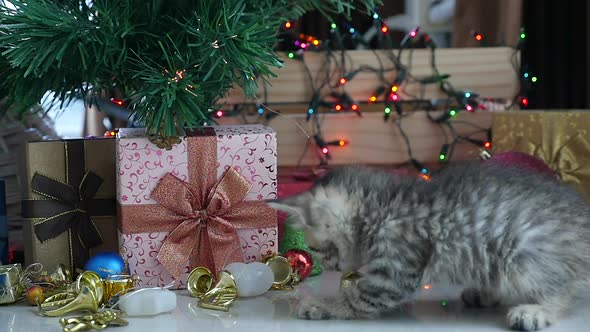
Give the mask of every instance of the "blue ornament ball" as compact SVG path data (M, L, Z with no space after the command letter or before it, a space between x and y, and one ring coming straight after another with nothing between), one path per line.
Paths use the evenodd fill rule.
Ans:
M106 279L108 276L115 275L127 274L125 263L122 257L118 254L114 252L101 252L93 256L86 264L84 269L87 271L91 271L95 272L100 275L101 278Z

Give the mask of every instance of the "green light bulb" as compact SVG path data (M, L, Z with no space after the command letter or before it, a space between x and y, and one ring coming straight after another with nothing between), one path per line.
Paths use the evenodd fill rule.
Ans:
M523 39L525 39L526 35L524 32L520 34L520 38Z
M445 160L446 156L444 154L440 154L439 157L440 160Z
M288 55L289 58L293 59L294 57L294 53L293 52L289 52Z
M386 107L384 111L385 111L386 114L389 114L391 111L392 110L388 107Z
M457 114L456 110L452 109L452 111L451 109L449 113L451 116L455 116Z
M531 80L533 83L537 82L537 77L535 76L534 75L531 79Z
M337 27L336 23L332 23L331 26L332 29L336 29Z

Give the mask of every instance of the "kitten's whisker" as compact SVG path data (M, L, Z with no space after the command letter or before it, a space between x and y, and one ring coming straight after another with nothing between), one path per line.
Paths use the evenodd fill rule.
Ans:
M292 121L301 131L307 138L307 139L311 139L311 137L297 121L289 118L285 116L288 120L288 121ZM277 111L273 110L263 103L256 99L257 103L263 107L265 109L280 116L284 116L283 114Z

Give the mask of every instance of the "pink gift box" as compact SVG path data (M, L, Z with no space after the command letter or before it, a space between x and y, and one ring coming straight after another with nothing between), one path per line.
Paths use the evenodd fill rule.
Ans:
M188 182L188 146L186 137L170 150L160 149L148 140L143 129L121 129L118 134L117 143L117 200L122 208L129 205L152 205L158 203L149 196L165 174L170 173L184 182ZM218 180L230 166L240 173L250 184L251 188L246 197L247 201L274 199L277 195L276 150L276 134L271 128L259 125L223 126L214 127L217 144L217 176ZM158 260L158 253L169 232L150 232L125 234L119 231L119 242L121 254L128 262L130 273L139 276L139 286L167 286L175 280ZM263 255L278 252L277 227L270 228L249 228L237 230L240 241L240 246L245 262L260 261ZM176 281L175 288L184 288L188 274L193 267L188 266L188 256L186 268Z

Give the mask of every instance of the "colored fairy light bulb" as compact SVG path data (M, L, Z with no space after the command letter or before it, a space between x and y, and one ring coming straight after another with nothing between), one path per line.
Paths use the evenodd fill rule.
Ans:
M530 73L526 72L523 74L524 78L528 78L529 76L529 74Z
M351 27L349 30L350 33L353 34L354 34L356 30L355 29Z
M410 33L410 37L414 38L417 34L417 31L416 30L412 30Z
M322 149L322 153L327 154L329 151L327 147L323 147Z
M257 111L259 115L262 115L264 113L264 109L261 107L259 107Z
M397 92L399 88L397 85L393 85L391 89L392 92Z
M382 33L386 33L390 30L389 29L387 25L383 25L381 28Z
M391 112L391 108L390 107L386 107L384 110L384 111L386 114L390 114Z
M533 83L537 82L538 78L535 76L534 75L531 79L531 80Z
M346 78L344 78L344 77L339 80L340 85L342 85L346 84L347 81Z
M378 97L374 95L372 96L371 96L369 100L371 101L369 102L376 102L377 98Z
M121 106L125 105L124 104L124 101L122 100L117 99L113 98L111 98L110 101L114 104Z
M521 102L523 106L526 106L524 107L528 106L529 102L527 98L522 98Z
M308 114L310 114L310 115L314 113L314 109L313 108L309 108L308 110Z
M344 146L348 143L347 142L343 140L339 140L338 144L340 145L338 146Z
M289 58L293 59L294 57L295 56L293 52L289 52L288 55Z
M342 105L338 104L336 104L334 108L335 108L336 111L341 111L342 109Z
M471 97L471 93L469 92L465 92L465 94L464 94L466 98L470 98Z
M492 148L492 142L488 141L487 140L484 144L484 146L487 150L488 149Z
M358 109L358 105L354 104L351 106L351 108L353 111L357 111Z
M483 35L480 33L475 33L474 36L475 40L478 41L482 41L483 39Z
M379 14L378 13L374 13L373 15L373 19L377 20L378 18L379 20Z
M292 23L290 22L286 22L285 24L285 28L290 29L292 27Z
M218 117L222 117L223 115L223 111L220 110L216 112L216 116Z
M473 111L473 107L471 105L467 104L465 107L468 112L469 110L469 112Z
M526 38L526 34L523 32L521 32L520 37L521 39L525 39Z
M320 44L320 41L316 39L314 41L313 39L313 43L316 47L317 46Z
M336 23L331 23L331 29L336 29L337 27Z
M399 97L397 94L393 93L390 94L390 99L394 101L396 101L400 98Z
M450 116L455 116L457 114L456 110L452 109L449 111Z

